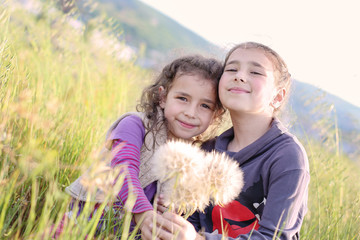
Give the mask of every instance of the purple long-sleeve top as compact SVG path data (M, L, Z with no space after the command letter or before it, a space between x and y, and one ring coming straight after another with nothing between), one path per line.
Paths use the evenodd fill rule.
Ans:
M121 120L120 122L110 135L109 140L113 140L112 149L115 149L120 143L124 144L118 152L116 153L111 162L111 166L114 167L120 164L126 167L126 175L121 189L118 195L118 199L115 204L120 207L123 206L127 199L129 194L129 184L131 181L132 191L136 196L136 201L132 211L134 213L139 213L154 209L153 208L151 203L156 191L156 182L152 183L143 189L141 186L139 178L140 160L140 151L144 142L145 130L142 120L138 116L130 115Z

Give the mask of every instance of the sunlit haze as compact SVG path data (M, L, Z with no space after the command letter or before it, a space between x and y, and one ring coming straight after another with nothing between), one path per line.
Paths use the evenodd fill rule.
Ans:
M359 91L360 76L358 72L360 68L360 39L359 28L360 18L358 0L335 1L331 0L306 0L300 1L278 0L253 0L249 1L233 0L212 1L204 0L140 0L143 2L162 12L211 42L223 47L230 47L234 44L246 41L256 41L268 45L278 52L285 60L293 77L299 81L306 82L323 89L355 105L360 107L360 100Z

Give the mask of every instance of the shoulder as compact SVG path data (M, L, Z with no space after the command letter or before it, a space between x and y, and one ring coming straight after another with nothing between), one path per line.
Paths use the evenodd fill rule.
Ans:
M280 136L274 145L274 149L273 154L274 164L278 166L287 170L294 170L298 169L298 170L302 169L303 170L308 171L309 167L307 154L305 149L298 139L288 131Z
M109 137L107 137L108 140L119 139L126 140L129 142L136 142L136 143L141 140L142 143L143 139L143 138L145 134L145 128L143 122L140 115L128 113L123 115L116 121L113 124L110 128L108 133Z
M283 125L279 119L275 118L272 125L272 129L274 134L274 139L270 142L269 147L273 148L273 153L279 158L283 159L294 160L294 161L298 160L302 162L307 160L307 156L306 151L304 147L301 143L296 136L289 132L289 130Z
M133 114L129 114L127 115L122 117L114 129L122 128L127 127L131 128L132 129L134 127L138 127L143 128L143 122L142 118L138 115Z
M130 114L126 116L122 119L122 122L129 123L142 123L143 121L142 116L140 115L134 114Z

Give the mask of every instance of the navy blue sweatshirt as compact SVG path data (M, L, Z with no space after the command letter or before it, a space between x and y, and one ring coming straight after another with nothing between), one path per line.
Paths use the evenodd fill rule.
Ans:
M226 151L228 144L234 137L233 127L226 131L218 137L203 144L203 149L207 151L215 150L221 152L225 152L239 163L244 173L244 187L237 199L224 207L216 206L209 206L203 214L197 212L188 219L194 226L197 231L205 229L205 237L210 240L221 239L222 234L230 239L250 239L256 240L261 239L273 239L275 232L279 239L299 239L299 232L307 209L308 187L310 179L307 155L302 145L278 120L274 119L269 130L261 137L251 144L237 152Z

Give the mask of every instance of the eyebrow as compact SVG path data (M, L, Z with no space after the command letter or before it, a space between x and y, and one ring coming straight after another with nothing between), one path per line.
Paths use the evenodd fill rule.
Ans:
M211 100L206 98L202 98L201 100L208 103L216 105L215 104L215 102ZM178 91L176 92L175 93L189 97L190 97L192 96L187 93L179 91Z
M260 63L254 61L250 61L249 63L254 66L259 67L265 69ZM236 60L233 60L228 62L227 61L226 66L232 64L239 64L240 62Z

